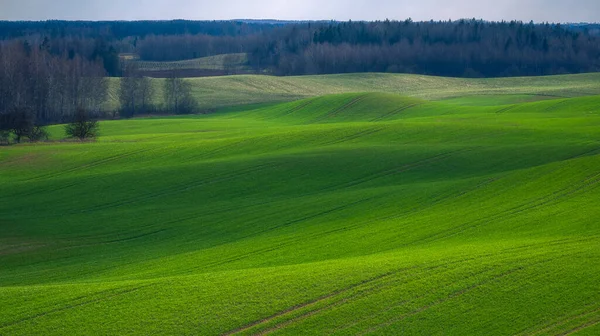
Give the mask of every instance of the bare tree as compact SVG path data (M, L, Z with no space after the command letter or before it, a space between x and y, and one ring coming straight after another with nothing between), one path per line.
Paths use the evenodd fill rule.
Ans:
M139 91L140 95L139 100L141 104L140 105L144 113L149 113L154 110L154 101L155 89L152 82L152 79L147 77L141 77L139 80Z
M124 72L124 77L120 79L119 99L121 107L120 114L126 117L130 117L140 113L148 113L152 108L152 100L154 92L154 88L150 78L141 76L141 74L135 63L128 62L125 67Z
M63 121L73 115L79 105L95 113L99 113L107 100L108 84L103 66L99 61L90 61L77 56L72 57L52 55L45 46L44 42L39 46L19 42L0 43L0 113L8 113L15 108L27 108L33 111L34 120L41 124Z
M238 56L237 56L233 54L228 54L224 56L223 56L222 60L223 64L223 69L227 75L231 75L235 74L236 70L236 66L238 62Z
M134 77L127 76L120 79L119 102L120 100L120 115L127 117L132 117L138 112L138 108L140 103L139 99L140 93L140 85L138 78Z
M31 129L28 135L27 136L30 142L35 142L44 141L48 140L49 136L49 134L44 126L36 125L31 128Z
M190 83L181 78L173 77L165 79L164 89L165 101L167 110L172 113L179 114L190 114L197 111L197 104L192 95Z
M26 107L14 107L11 111L0 114L0 129L8 139L10 133L14 134L16 143L20 143L23 137L29 136L32 132L34 128L34 116L32 110Z
M89 113L83 108L78 108L75 113L73 121L65 126L65 131L67 135L72 138L77 138L81 141L89 138L93 138L97 136L99 128L98 122L90 117Z

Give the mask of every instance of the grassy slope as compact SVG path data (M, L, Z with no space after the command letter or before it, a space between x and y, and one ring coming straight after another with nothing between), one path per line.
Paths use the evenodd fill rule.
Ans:
M379 92L396 93L413 97L431 100L438 100L461 97L460 104L503 104L523 102L545 98L569 97L600 94L600 73L588 74L541 77L482 79L467 79L398 74L350 74L315 76L281 77L245 75L241 76L213 77L189 79L193 85L194 93L203 109L212 109L235 105L263 103L284 102L310 97L332 94L360 92ZM118 79L111 79L111 99L109 108L114 109L117 105L116 89L118 85ZM155 79L157 103L162 103L161 79Z
M103 136L94 144L56 143L0 149L0 334L259 334L269 332L285 334L441 334L522 335L559 334L573 331L594 334L600 321L600 229L597 220L600 216L600 96L553 100L505 106L464 106L384 94L342 94L247 110L232 110L215 115L102 122Z
M228 69L243 70L250 70L247 66L248 60L247 54L241 53L236 54L226 54L199 58L195 59L179 61L167 62L143 61L134 61L140 69L138 70L147 71L181 70L197 69L202 70L224 70Z

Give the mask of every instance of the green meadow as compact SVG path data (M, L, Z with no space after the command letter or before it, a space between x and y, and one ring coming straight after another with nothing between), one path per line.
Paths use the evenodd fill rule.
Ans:
M451 99L453 103L475 100L480 105L498 105L534 101L544 99L564 98L594 95L600 95L600 73L538 77L489 78L475 79L453 78L406 74L364 73L362 74L337 74L331 75L283 77L246 75L192 78L188 80L201 109L205 111L212 111L231 106L240 106L264 103L279 103L332 94L367 92L392 93L429 100L442 100ZM110 78L109 97L105 109L112 110L118 109L118 98L119 78ZM153 79L156 95L154 103L163 104L163 79Z
M600 327L600 74L508 79L457 79L402 75L368 74L284 78L249 76L193 79L199 99L217 112L205 115L142 118L101 122L101 136L92 143L62 142L62 125L51 126L52 142L0 147L0 335L400 335L599 335Z

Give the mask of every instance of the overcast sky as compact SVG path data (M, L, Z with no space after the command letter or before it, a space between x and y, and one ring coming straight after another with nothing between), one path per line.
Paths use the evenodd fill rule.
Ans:
M253 0L76 0L0 0L0 20L34 20L57 19L80 20L127 20L150 19L186 19L209 20L250 18L255 19L310 20L364 20L403 19L411 17L415 20L441 20L467 18L481 18L487 20L515 20L543 22L600 22L600 0Z

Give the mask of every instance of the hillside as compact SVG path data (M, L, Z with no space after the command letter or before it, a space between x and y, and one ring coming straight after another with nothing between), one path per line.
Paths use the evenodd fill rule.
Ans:
M205 110L211 110L236 105L283 102L330 94L365 92L379 92L394 93L429 100L441 100L451 98L471 99L483 96L483 103L488 104L503 104L550 98L571 97L600 94L600 73L539 77L522 77L487 79L468 79L399 74L372 73L374 74L352 74L309 76L285 77L246 75L189 79L201 108ZM111 80L110 101L106 109L116 109L118 105L117 91L119 79L113 78ZM154 79L156 91L156 103L162 103L162 79Z
M343 93L277 104L224 109L210 115L163 117L101 122L102 136L93 143L56 142L0 148L0 335L189 334L214 335L313 334L355 335L376 334L487 335L594 335L600 333L600 227L596 221L600 216L600 96L582 96L599 92L598 75L522 79L464 80L396 75L297 77L291 78L245 76L194 80L196 92L213 108L233 102L246 103L271 102L350 91L387 91L379 93ZM52 127L53 139L61 139L61 125ZM573 96L546 100L526 95Z
M228 54L212 56L181 61L167 62L131 60L137 70L143 75L156 78L167 78L171 76L184 77L193 77L220 76L237 73L249 73L251 70L247 64L249 59L246 54L242 53L236 54Z
M224 70L229 66L241 66L247 63L247 54L226 54L224 55L219 55L188 60L169 62L155 62L149 61L133 60L140 70L145 71L176 70L202 69L211 70Z

